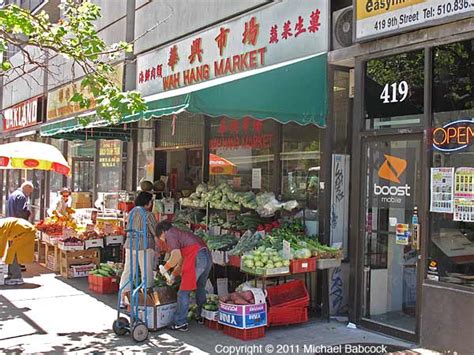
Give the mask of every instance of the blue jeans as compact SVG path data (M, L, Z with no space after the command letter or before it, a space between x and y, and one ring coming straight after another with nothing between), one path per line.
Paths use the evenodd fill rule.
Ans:
M196 294L196 302L198 306L198 316L201 315L202 308L206 301L206 292L205 288L212 265L212 261L210 253L207 249L201 249L196 256L196 281L197 285ZM191 291L182 291L178 291L177 304L177 309L175 315L175 325L181 325L187 323L187 315L189 307L189 300Z

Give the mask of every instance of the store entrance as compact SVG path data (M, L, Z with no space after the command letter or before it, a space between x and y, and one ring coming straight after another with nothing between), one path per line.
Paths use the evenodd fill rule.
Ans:
M388 328L397 333L417 334L418 256L420 252L417 245L419 229L417 208L420 204L421 186L420 172L421 158L421 137L414 136L408 139L396 136L374 139L369 139L364 142L363 151L362 195L361 231L363 231L363 279L361 314L363 322L367 322L372 327L389 332Z

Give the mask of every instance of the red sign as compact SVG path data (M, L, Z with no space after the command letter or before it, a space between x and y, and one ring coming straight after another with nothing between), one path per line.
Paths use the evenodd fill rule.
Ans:
M256 135L247 136L239 137L220 137L211 139L209 146L211 150L220 149L243 149L247 148L254 149L265 149L271 147L272 143L273 134L269 133L270 134Z
M33 125L37 124L38 118L38 98L33 98L28 100L11 107L3 111L3 131L10 131L19 129Z

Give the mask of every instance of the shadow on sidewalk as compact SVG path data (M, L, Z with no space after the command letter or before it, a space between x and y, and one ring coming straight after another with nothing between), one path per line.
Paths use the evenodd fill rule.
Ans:
M13 305L7 298L0 294L0 340L4 340L12 338L16 338L36 334L48 334L40 326L28 317L25 313L31 309L27 308L18 308ZM9 336L7 331L11 329L6 329L13 324L18 325L23 322L27 324L35 331L31 332L29 331L24 334L17 334Z
M53 346L51 350L44 353L89 352L108 352L113 351L117 353L121 353L138 350L142 353L156 353L171 354L178 353L182 355L193 354L194 352L188 348L186 343L166 334L150 333L148 340L142 343L135 343L129 335L119 337L112 332L105 331L100 333L90 332L79 332L64 334L59 333L58 336L62 344ZM6 354L20 353L24 350L19 346L5 350Z

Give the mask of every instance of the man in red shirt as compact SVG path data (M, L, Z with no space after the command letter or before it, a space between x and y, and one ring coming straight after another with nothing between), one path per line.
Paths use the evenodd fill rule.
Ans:
M177 309L175 316L175 322L171 330L188 331L187 315L189 307L189 295L192 291L196 290L196 302L198 306L198 322L202 325L201 310L206 301L206 292L205 288L212 265L211 253L203 240L192 233L183 231L175 227L174 228L170 222L164 221L157 225L157 236L166 243L168 250L171 251L169 259L164 266L159 268L163 274L173 268L172 278L181 274L181 284L178 292Z

